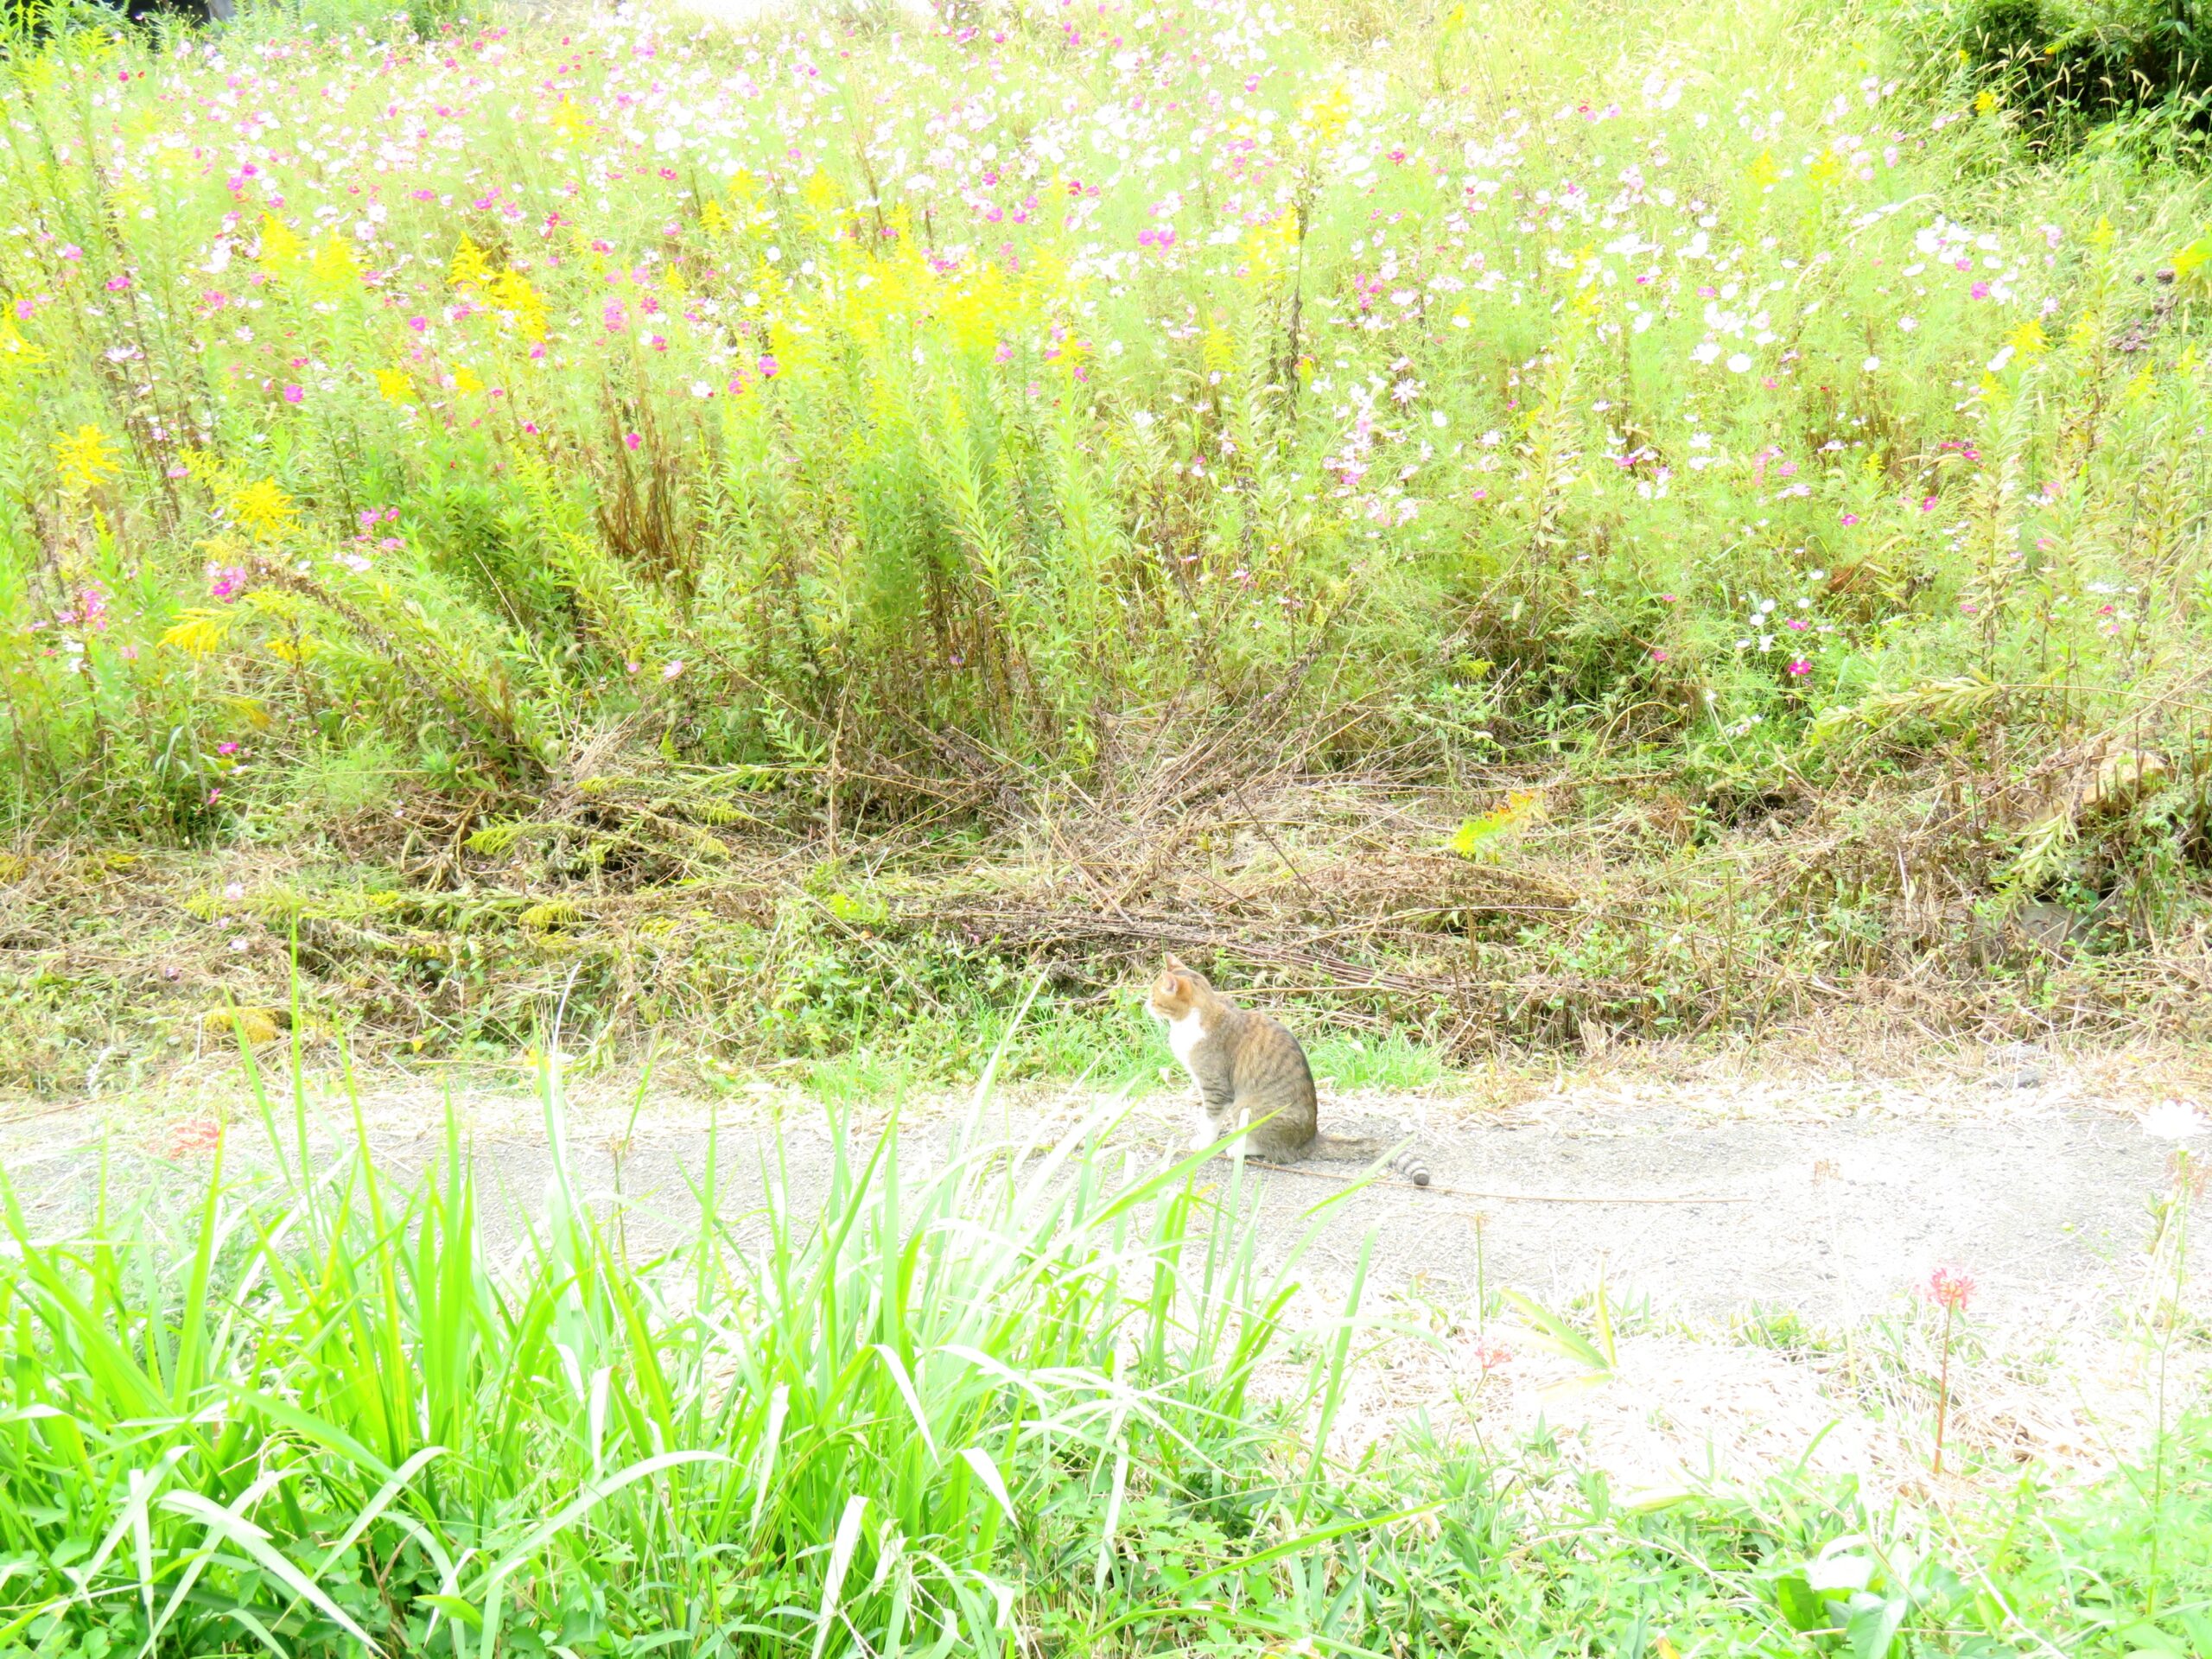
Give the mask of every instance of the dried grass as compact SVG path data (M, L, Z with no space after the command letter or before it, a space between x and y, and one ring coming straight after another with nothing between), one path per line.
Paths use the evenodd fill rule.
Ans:
M681 1030L743 1055L742 1007L775 995L791 957L828 949L912 989L907 953L931 947L1047 971L1063 998L1104 996L1166 950L1214 965L1257 1001L1300 1007L1306 1025L1414 1031L1463 1061L1528 1048L1601 1058L1615 1044L1655 1042L1710 1059L1746 1038L1872 1054L2030 1039L2040 1044L2200 1034L2212 1007L2212 935L2203 927L2090 947L2042 939L1976 912L1971 870L1940 858L1897 799L1849 802L1807 795L1712 842L1695 839L1695 815L1662 773L1574 779L1502 772L1475 791L1402 785L1389 777L1299 772L1288 742L1211 737L1133 761L1113 799L1022 795L979 757L976 788L1007 810L988 842L936 841L928 819L872 820L867 781L853 772L828 820L770 780L624 770L641 734L623 730L583 742L526 818L436 798L329 824L314 851L141 854L59 847L16 861L0 890L0 969L21 984L93 986L115 1031L88 1021L78 1049L145 1049L149 1033L186 1033L220 1006L286 1007L296 947L311 1027L349 1027L364 1057L448 1051L480 1029L513 1035L540 1023L562 997L607 1041L632 1043L651 1029ZM1511 798L1539 805L1474 858L1446 850L1461 821Z

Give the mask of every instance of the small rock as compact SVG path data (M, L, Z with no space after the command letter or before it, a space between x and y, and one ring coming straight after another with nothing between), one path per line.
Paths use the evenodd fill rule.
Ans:
M2045 1079L2048 1067L2040 1051L2024 1044L2011 1044L1996 1050L1989 1058L1989 1080L1994 1086L2024 1090L2040 1086Z

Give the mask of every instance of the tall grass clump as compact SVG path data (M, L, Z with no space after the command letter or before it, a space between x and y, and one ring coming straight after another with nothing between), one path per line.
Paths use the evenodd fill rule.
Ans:
M707 1160L683 1244L647 1258L626 1251L621 1219L588 1205L561 1147L557 1076L548 1090L556 1164L543 1208L502 1211L453 1133L435 1168L400 1179L358 1146L336 1156L279 1141L251 1179L219 1165L181 1211L122 1201L108 1183L80 1226L41 1232L10 1193L0 1288L0 1652L639 1653L1009 1651L1015 1628L1067 1601L1046 1579L1102 1591L1128 1575L1116 1529L1139 1503L1194 1506L1257 1574L1275 1554L1365 1524L1294 1525L1300 1465L1274 1457L1282 1420L1255 1402L1253 1374L1276 1339L1283 1285L1181 1165L1143 1173L1100 1150L1098 1122L1044 1146L967 1145L926 1177L901 1179L896 1135L862 1148L837 1130L819 1190L792 1191L769 1154L766 1208L734 1208ZM1155 1608L1139 1592L1115 1609L1131 1625L1202 1613L1228 1629L1255 1615L1234 1574Z

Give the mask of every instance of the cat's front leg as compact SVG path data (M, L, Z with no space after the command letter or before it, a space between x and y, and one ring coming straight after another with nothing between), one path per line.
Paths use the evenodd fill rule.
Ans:
M1201 1150L1217 1144L1229 1131L1225 1126L1236 1121L1234 1092L1217 1087L1210 1087L1202 1081L1194 1107L1192 1151Z

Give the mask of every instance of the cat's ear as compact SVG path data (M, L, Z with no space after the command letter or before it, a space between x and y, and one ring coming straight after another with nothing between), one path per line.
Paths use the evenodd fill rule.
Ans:
M1165 966L1169 972L1180 974L1187 971L1185 964L1175 955L1169 953L1164 957Z

